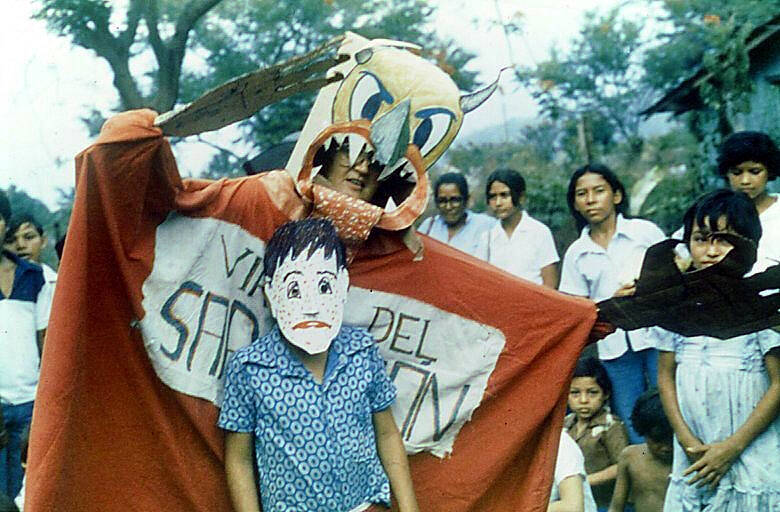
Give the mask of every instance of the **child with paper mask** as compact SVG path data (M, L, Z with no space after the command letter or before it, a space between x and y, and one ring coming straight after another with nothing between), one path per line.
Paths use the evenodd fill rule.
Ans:
M276 231L268 243L264 257L265 295L276 324L269 333L235 353L227 369L225 395L218 425L226 431L225 464L230 495L237 512L262 510L357 512L377 503L389 506L391 488L401 511L418 511L405 450L389 407L397 395L371 334L360 328L341 325L349 281L344 248L329 220L312 218L285 224ZM255 480L254 461L258 474Z

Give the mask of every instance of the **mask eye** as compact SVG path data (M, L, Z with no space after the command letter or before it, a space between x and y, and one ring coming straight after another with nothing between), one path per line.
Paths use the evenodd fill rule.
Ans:
M350 101L350 119L355 120L360 119L373 120L383 103L392 104L394 100L378 79L372 73L364 72L362 76L357 81L353 90Z
M444 109L430 109L418 112L416 116L424 120L416 127L412 141L419 149L422 156L425 156L439 144L448 133L454 116Z
M332 288L330 282L327 278L322 278L320 281L318 286L320 294L332 294Z
M287 286L287 299L300 298L301 296L300 289L299 285L297 281L291 281Z

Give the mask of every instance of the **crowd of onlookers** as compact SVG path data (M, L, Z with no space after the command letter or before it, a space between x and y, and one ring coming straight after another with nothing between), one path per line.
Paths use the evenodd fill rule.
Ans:
M638 511L727 511L780 509L780 335L773 328L724 341L704 336L687 338L656 327L627 332L620 329L597 342L595 358L586 353L575 370L560 449L550 510L626 510L629 502ZM501 168L488 176L484 190L491 216L468 210L469 186L461 173L445 173L436 180L433 190L438 214L423 221L418 230L519 277L596 301L633 294L647 248L668 237L651 221L628 217L628 193L618 176L605 165L591 164L575 170L568 183L567 204L581 235L566 249L559 274L559 259L550 230L525 210L526 186L520 172ZM737 235L757 245L757 260L751 272L756 273L780 262L780 201L766 187L780 173L780 152L769 136L758 132L737 132L723 141L716 170L729 186L700 197L680 220L681 228L670 237L680 240L676 257L680 271L697 271L721 261L733 247L728 235Z
M771 329L723 341L704 336L688 338L655 327L627 332L619 329L599 341L594 351L581 357L572 380L549 510L686 510L780 510L780 333ZM551 231L526 211L526 184L520 172L499 168L488 177L484 190L491 215L470 211L468 181L459 173L443 173L434 183L433 196L439 213L422 221L418 231L529 281L597 301L633 294L647 247L668 238L653 222L627 216L628 195L619 177L605 165L589 164L572 173L567 192L567 203L580 233L560 260ZM0 260L0 402L0 505L15 498L22 509L23 462L56 273L39 259L47 240L41 225L29 215L13 216L7 198L0 192L0 237L6 242ZM780 171L780 152L769 137L759 132L738 132L723 142L717 168L728 186L699 198L680 221L678 263L682 271L698 271L721 261L733 247L726 233L757 243L756 273L780 262L780 200L766 188Z

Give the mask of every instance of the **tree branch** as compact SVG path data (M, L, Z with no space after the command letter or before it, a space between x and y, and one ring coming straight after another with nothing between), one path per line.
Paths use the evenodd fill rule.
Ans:
M230 150L220 146L207 140L203 138L201 134L198 134L196 140L216 150L222 154L229 157L233 158L237 161L245 160L248 157L244 156L241 156Z
M159 66L163 66L167 59L168 50L165 44L161 39L158 26L159 22L159 15L158 11L157 0L145 0L144 18L146 22L149 33L149 41Z
M174 34L167 43L163 42L160 36L158 27L159 17L156 0L147 0L146 18L150 33L150 41L158 63L157 79L158 89L151 106L161 113L170 110L175 104L178 97L182 64L186 50L187 40L190 32L199 19L223 0L190 0L182 9L181 14L175 24L175 30Z
M140 20L142 16L142 4L141 0L131 0L127 12L127 27L117 38L124 47L127 48L129 56L129 48L134 42Z
M91 49L107 61L114 75L113 83L119 93L121 103L124 108L138 108L143 106L144 100L135 80L129 70L129 48L134 39L137 26L137 15L132 12L137 2L133 1L128 8L128 28L118 37L114 37L109 30L108 19L94 19L95 28L85 32L82 46ZM129 41L124 40L129 37Z
M175 52L180 51L183 53L189 33L200 18L223 0L191 0L183 7L182 14L177 21L174 35L171 42L171 50Z

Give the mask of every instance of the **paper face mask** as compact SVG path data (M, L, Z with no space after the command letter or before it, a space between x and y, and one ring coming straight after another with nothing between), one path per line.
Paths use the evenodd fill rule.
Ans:
M328 349L332 340L336 337L341 327L349 280L347 269L338 270L335 252L326 259L324 249L320 248L307 258L308 250L303 250L296 259L289 255L276 269L270 282L264 288L272 315L276 320L282 334L289 342L310 354L321 353Z

